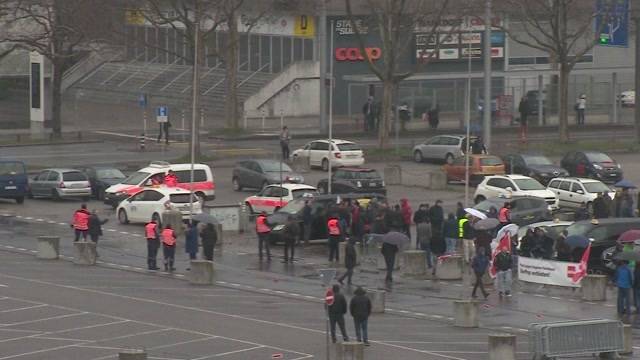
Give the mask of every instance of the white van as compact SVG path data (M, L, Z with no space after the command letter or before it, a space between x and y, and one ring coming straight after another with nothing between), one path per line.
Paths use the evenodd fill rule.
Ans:
M178 178L178 187L188 190L193 189L194 193L202 200L215 200L215 185L211 169L207 164L194 164L194 181L192 185L190 182L190 176L191 164L172 164L160 161L151 162L149 166L135 172L121 182L111 186L105 190L104 203L116 208L121 201L137 193L147 187L153 187L159 185L153 185L151 178L157 175L165 176L171 169Z

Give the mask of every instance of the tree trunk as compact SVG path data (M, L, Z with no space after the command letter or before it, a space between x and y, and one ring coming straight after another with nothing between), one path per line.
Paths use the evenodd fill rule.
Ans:
M51 84L52 92L51 103L52 101L51 114L51 123L53 135L54 138L61 138L62 136L61 132L62 128L61 110L62 104L62 87L63 65L58 63L52 62L52 79ZM44 103L42 106L43 112L47 108ZM44 89L40 90L44 92Z
M379 127L378 140L380 149L387 149L389 146L389 135L390 131L392 107L393 101L393 97L395 85L392 80L384 80L383 83L383 93L381 115Z
M229 33L228 31L229 39L226 54L226 91L225 112L227 120L227 127L233 129L237 129L239 124L238 119L238 95L237 86L238 64L238 37L237 24L234 16L230 16L228 21Z
M569 109L569 81L570 69L566 65L560 64L559 89L559 129L560 141L564 143L569 141L568 121Z

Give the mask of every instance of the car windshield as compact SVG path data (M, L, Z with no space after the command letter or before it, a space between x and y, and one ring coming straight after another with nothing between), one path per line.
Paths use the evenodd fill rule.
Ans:
M289 214L296 214L301 210L303 209L305 203L305 199L299 198L290 202L285 206L278 210L278 212L281 212Z
M265 172L280 172L281 170L284 172L291 172L292 170L287 164L283 163L282 164L282 168L280 168L280 163L276 161L270 161L266 162L261 162L260 165Z
M318 193L314 190L310 189L299 189L297 190L293 190L292 192L292 196L295 200L296 199L300 198L308 194L311 196L315 195Z
M481 202L474 207L475 209L480 210L484 212L488 212L491 208L492 207L496 207L494 208L499 209L501 207L501 203L498 201L486 200Z
M191 195L186 193L184 194L174 194L170 195L170 202L173 203L178 204L182 204L189 203L189 195ZM192 200L194 203L198 201L198 199L194 194L193 200Z
M358 171L360 172L355 172L353 173L353 177L354 179L363 180L377 180L381 179L380 175L375 171Z
M129 185L138 185L148 177L152 174L148 173L139 171L132 174L124 180L123 179L122 184Z
M553 165L553 163L546 157L541 155L538 155L534 156L527 156L523 157L527 165L531 166L532 165Z
M592 224L588 222L584 222L584 223L579 222L571 225L566 229L568 233L568 236L575 235L579 235L586 236L593 226Z
M613 160L607 155L603 153L586 153L587 158L592 162L596 163L609 162L613 162Z
M25 168L23 164L20 162L1 162L0 165L0 176L15 175L22 174L26 174Z
M125 178L125 176L120 170L113 168L115 169L106 168L108 169L97 169L96 172L96 177L100 179L121 179Z
M524 191L539 190L545 190L545 187L536 180L534 179L516 179L518 180L514 180L514 181L520 190Z
M63 181L86 181L87 179L86 175L84 173L80 172L67 172L63 173Z
M499 158L495 157L485 157L480 159L480 165L483 166L498 166L503 164L501 160Z
M338 144L337 146L340 151L359 151L361 150L360 146L354 143L341 143L343 144Z
M583 183L583 185L588 193L596 193L609 192L612 190L611 189L601 182L597 181L598 182L589 182Z

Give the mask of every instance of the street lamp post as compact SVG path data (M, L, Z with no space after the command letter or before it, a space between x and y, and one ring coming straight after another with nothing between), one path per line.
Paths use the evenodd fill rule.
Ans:
M487 148L489 149L491 145L491 134L492 96L491 92L492 78L491 74L492 70L491 41L492 19L492 4L491 0L486 0L485 5L485 25L483 54L484 62L484 96L483 119L483 130L484 142Z
M190 154L190 184L189 191L190 189L189 202L189 219L191 223L193 219L193 197L194 193L193 189L194 177L195 152L196 132L196 125L198 114L197 114L199 91L199 67L200 25L199 21L195 21L194 38L194 57L193 62L192 107L191 129Z

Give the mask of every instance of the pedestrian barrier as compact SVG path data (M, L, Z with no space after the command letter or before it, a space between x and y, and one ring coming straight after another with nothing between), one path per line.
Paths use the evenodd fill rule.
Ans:
M633 337L632 326L630 325L624 324L623 326L623 330L624 340L623 338L624 346L624 350L620 353L623 354L632 354L633 352Z
M36 257L39 259L45 259L54 260L59 258L59 244L60 238L53 236L39 236L37 239L37 252Z
M2 219L2 220L12 227L14 224L14 222L16 215L14 212L9 211L5 211L0 215Z
M463 258L458 255L451 255L453 256L443 257L437 260L438 261L437 268L437 275L438 279L445 280L458 280L462 279L463 273Z
M488 340L489 360L516 360L516 336L509 334L490 334Z
M364 344L360 342L344 342L342 343L336 343L335 349L336 357L335 355L336 360L364 360Z
M382 290L377 290L367 289L366 295L370 299L372 307L371 309L372 313L384 313L385 311L386 295L386 291Z
M119 360L147 360L147 355L145 351L143 350L126 350L119 352L118 357Z
M190 265L190 269L188 275L188 279L190 284L197 285L212 285L214 282L214 265L212 261L204 260L191 260Z
M606 275L586 275L581 281L582 295L582 299L586 301L606 301L606 291L607 283L608 279Z
M478 302L470 300L455 300L453 308L454 316L454 326L458 327L475 328L479 326L478 309Z
M73 263L79 265L95 265L97 256L96 249L96 243L91 241L79 241L74 243L74 254Z
M599 319L586 320L566 321L531 324L529 328L529 340L530 352L535 359L543 359L561 356L568 356L598 354L602 357L616 357L619 351L624 351L624 335L623 325L620 321Z
M409 276L420 276L426 274L426 252L421 250L408 250L401 253L404 258L403 274Z
M398 165L390 165L385 167L383 172L384 174L384 180L387 185L398 185L402 184L402 171L400 166Z

